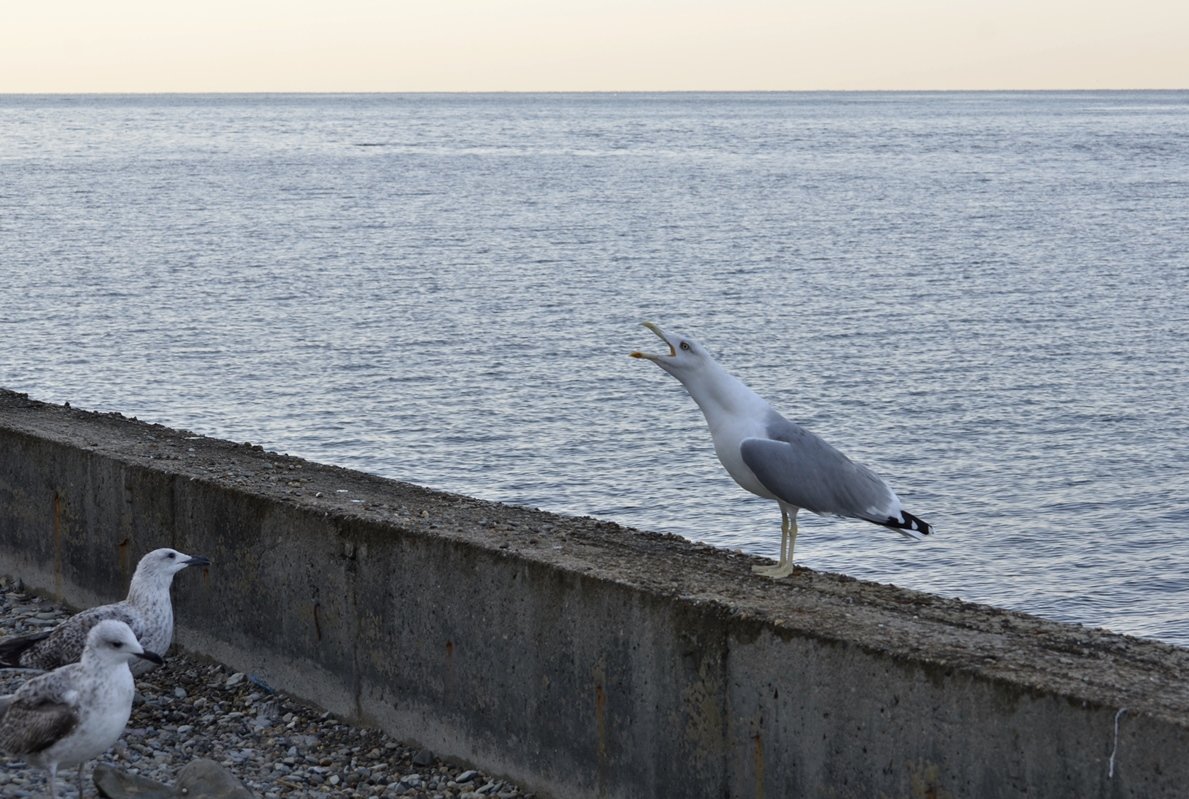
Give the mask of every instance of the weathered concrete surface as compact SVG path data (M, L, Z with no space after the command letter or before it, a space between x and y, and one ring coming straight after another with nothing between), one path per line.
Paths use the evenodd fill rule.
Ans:
M0 391L0 569L79 607L121 597L140 553L164 544L214 559L204 578L175 585L180 646L209 655L325 707L560 797L1185 797L1189 787L1189 651L804 569L782 583L751 576L749 558L588 519L564 517L449 495L109 415L88 414Z

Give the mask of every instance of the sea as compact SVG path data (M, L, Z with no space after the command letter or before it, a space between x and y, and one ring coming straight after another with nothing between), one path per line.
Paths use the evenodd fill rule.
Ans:
M886 477L910 511L934 524L936 534L918 544L864 522L802 514L795 559L804 566L1189 646L1189 92L189 95L0 95L0 385L48 402L112 412L488 500L602 519L770 558L779 551L779 509L737 487L717 462L700 411L674 379L629 352L664 348L642 321L694 337L779 410Z

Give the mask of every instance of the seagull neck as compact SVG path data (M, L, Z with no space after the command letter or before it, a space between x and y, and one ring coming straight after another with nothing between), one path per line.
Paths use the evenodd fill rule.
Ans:
M736 377L715 363L712 368L685 383L687 389L706 417L709 423L713 426L716 419L750 413L767 407L767 402Z
M135 575L130 585L127 600L130 604L140 607L149 607L159 603L162 592L168 592L169 586L169 578L163 581L158 577L142 575Z
M94 672L103 670L104 666L104 660L99 653L89 647L85 647L78 662L81 670L88 672Z

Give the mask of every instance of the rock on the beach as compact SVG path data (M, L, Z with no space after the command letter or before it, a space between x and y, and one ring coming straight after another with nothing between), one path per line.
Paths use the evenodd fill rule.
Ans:
M215 761L208 759L200 759L192 762L183 768L179 774L176 794L193 799L252 799L253 795L232 773Z
M241 782L221 765L209 759L200 759L190 763L181 770L175 788L156 781L120 771L105 765L97 766L92 779L101 796L107 799L217 799L253 799L253 794L245 788Z
M104 764L95 767L92 779L101 797L108 799L174 799L175 795L173 788L157 781L123 772Z

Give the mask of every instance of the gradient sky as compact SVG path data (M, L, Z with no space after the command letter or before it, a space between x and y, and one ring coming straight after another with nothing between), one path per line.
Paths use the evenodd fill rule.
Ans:
M201 4L167 0L13 0L0 9L0 92L467 91L1189 88L1189 0L635 0L205 0Z

